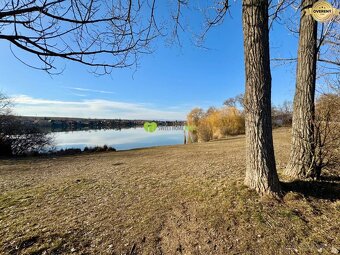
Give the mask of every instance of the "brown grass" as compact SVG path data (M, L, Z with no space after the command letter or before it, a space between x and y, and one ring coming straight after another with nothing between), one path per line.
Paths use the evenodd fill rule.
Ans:
M243 184L245 161L244 149L245 145L243 135L228 139L205 143L144 149L128 151L43 159L0 160L0 253L5 254L219 254L316 254L320 252L327 254L340 248L339 237L340 195L338 175L328 176L324 182L288 183L284 185L287 191L283 203L259 198L254 192L247 189ZM286 164L289 147L289 134L287 129L277 129L274 134L278 169L282 169Z

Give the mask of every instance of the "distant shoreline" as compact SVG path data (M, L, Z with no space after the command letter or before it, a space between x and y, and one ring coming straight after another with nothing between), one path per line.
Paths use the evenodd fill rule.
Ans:
M137 119L133 120L123 119L92 119L82 118L60 117L49 117L19 116L15 116L20 120L23 125L35 125L47 131L54 132L68 131L87 130L110 129L117 129L138 127L142 127L145 122L156 122L160 126L176 126L185 125L186 121L180 120L145 120Z
M110 121L114 120L129 121L147 121L166 122L187 122L184 120L175 120L157 119L130 119L112 118L91 118L73 117L61 117L43 116L29 116L19 115L15 117L18 117L24 119L45 120L43 119L66 120L101 120Z

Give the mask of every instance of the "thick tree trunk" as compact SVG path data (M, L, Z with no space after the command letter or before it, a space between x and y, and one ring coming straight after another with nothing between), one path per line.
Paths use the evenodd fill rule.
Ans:
M294 99L294 104L292 128L292 142L289 162L285 171L285 174L293 178L300 178L313 177L315 174L315 170L313 161L314 149L314 110L315 87L316 79L317 44L317 22L313 19L311 15L306 15L304 11L301 12L299 40L298 55L296 82L296 89ZM302 10L311 7L316 0L302 0Z
M268 0L243 0L243 8L242 6L243 21L244 47L246 82L245 104L246 116L246 172L245 183L246 185L262 194L268 194L276 196L280 195L280 186L276 170L272 134L271 111L271 79L270 66L269 43L268 16Z

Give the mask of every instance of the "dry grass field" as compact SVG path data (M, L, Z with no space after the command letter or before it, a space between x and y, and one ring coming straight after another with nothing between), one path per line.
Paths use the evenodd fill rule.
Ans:
M35 158L15 160L0 160L0 254L210 254L331 254L339 252L340 248L340 177L335 170L324 177L324 181L294 182L289 183L281 177L286 193L281 202L264 198L260 199L256 193L247 189L243 184L245 164L245 143L243 135L227 139L197 144L160 147L135 150L52 158ZM288 129L278 129L274 131L276 159L279 172L283 169L287 161L290 137Z

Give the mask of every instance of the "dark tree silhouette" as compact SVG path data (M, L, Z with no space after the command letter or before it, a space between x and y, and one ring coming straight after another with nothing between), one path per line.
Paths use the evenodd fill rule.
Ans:
M43 131L40 128L33 124L22 123L19 118L13 115L11 110L12 106L12 102L10 98L0 92L0 157L4 156L23 155L29 153L38 152L53 144L53 138Z

